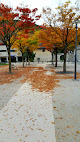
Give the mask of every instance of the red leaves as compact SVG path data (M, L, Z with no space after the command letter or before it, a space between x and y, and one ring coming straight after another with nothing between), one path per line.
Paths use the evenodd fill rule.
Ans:
M31 11L34 13L39 9L36 8Z
M41 17L41 15L39 15L34 18L37 20L39 20Z
M13 8L9 8L8 6L1 3L0 6L0 12L3 13L8 13L13 10L11 9Z
M34 30L33 29L32 27L35 26L35 21L40 19L41 16L39 15L35 16L36 13L38 9L36 8L35 8L32 10L29 9L28 6L26 7L22 7L24 8L17 7L17 9L20 13L20 15L19 20L20 18L19 26L20 28L24 28L27 33L29 30L30 29Z
M17 7L17 10L25 14L27 14L31 13L31 10L27 7L23 8Z

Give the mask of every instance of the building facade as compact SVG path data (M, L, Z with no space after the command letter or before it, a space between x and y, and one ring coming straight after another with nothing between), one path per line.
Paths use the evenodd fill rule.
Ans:
M5 45L0 45L0 62L8 62L8 53L7 49ZM22 61L22 56L20 51L16 52L14 51L16 50L12 49L10 50L11 56L11 62L15 62Z
M35 55L34 62L51 62L52 60L52 56L50 51L46 50L46 48L45 47L41 47L33 51ZM61 57L64 56L64 53L58 53L57 56L57 60L58 62L61 61ZM53 54L53 60L55 63L55 54ZM69 56L68 58L69 54L67 54L67 62L68 60Z
M33 51L34 55L35 54L34 62L51 62L52 60L52 56L50 51L46 50L46 48L45 47L41 47ZM0 45L0 62L8 62L8 53L7 49L5 45ZM22 62L22 53L19 51L15 52L15 50L13 49L10 50L11 56L11 62ZM75 52L69 51L67 54L67 59L66 57L67 62L74 62L75 58ZM77 48L77 61L80 61L80 44ZM61 57L65 56L64 55L64 53L58 53L57 58L58 63L60 60L61 62ZM55 61L55 53L53 56L53 61Z

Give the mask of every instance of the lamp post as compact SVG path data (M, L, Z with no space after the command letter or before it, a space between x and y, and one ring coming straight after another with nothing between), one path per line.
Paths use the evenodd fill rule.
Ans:
M77 21L76 23L76 34L75 47L75 70L74 75L74 79L76 79L76 67L77 55Z
M75 70L74 75L74 79L76 79L76 68L77 56L77 24L80 23L80 21L76 19L74 22L76 25L75 29L76 27L76 33L75 46Z

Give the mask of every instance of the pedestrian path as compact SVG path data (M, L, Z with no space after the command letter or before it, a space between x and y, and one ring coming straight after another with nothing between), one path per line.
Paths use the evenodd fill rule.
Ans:
M54 120L52 104L52 97L50 93L38 92L38 90L36 90L32 89L30 84L28 83L30 82L25 82L14 95L4 108L0 111L0 142L21 142L19 141L26 142L56 142L55 137L55 131Z

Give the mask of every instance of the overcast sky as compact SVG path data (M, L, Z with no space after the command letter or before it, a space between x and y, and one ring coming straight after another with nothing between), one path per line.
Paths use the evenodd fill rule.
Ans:
M51 9L53 9L54 10L59 5L59 3L63 3L68 0L0 0L0 2L4 3L4 4L10 5L11 7L16 8L16 6L19 6L20 4L23 4L23 5L28 5L28 7L32 9L32 8L38 8L38 13L41 13L42 10L42 7L46 7L47 6L47 7L51 7ZM71 0L71 3L74 4L76 2L76 0ZM79 1L77 0L77 1Z
M43 7L48 6L52 8L56 8L55 7L59 5L57 4L64 2L68 0L0 0L0 2L13 6L14 8L19 5L22 4L30 6L32 8L38 7L36 8L41 9ZM71 0L72 3L74 3L79 0Z

